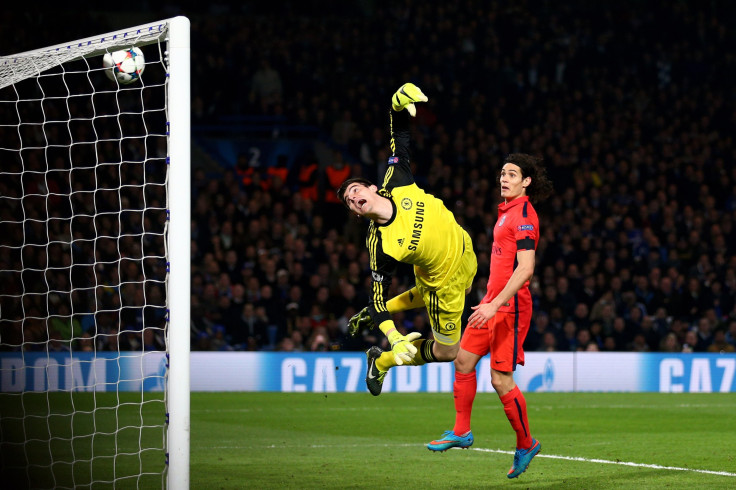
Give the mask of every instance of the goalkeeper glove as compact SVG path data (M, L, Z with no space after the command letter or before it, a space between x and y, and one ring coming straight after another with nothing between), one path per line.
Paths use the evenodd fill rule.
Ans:
M417 352L417 348L411 342L421 337L420 332L412 332L405 336L401 335L398 331L394 330L388 337L396 365L402 365L411 362Z
M372 320L368 311L368 307L366 307L351 317L348 322L349 331L350 337L355 337L358 333L364 329L369 329L373 328L374 324Z
M416 108L414 103L419 102L427 102L428 100L427 96L417 87L411 83L406 83L399 88L392 98L392 108L397 112L405 108L413 118L416 114Z

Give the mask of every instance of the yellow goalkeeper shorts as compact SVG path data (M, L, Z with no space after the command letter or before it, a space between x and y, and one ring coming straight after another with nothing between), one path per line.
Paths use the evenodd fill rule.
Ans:
M462 328L461 321L465 305L466 291L472 284L477 270L477 261L470 236L463 229L464 245L464 252L457 269L441 288L434 290L428 288L420 276L416 276L416 286L424 301L428 314L435 341L445 345L453 345L460 341Z

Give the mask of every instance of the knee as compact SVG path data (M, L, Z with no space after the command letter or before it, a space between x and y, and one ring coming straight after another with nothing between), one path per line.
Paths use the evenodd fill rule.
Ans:
M472 362L459 356L454 359L454 365L456 372L467 374L475 370L475 364Z
M456 360L459 348L458 344L452 345L442 345L435 341L433 348L433 353L436 360L442 362L450 362Z
M492 372L491 379L491 383L494 389L500 397L511 391L515 386L512 374L511 372L509 375L501 374L496 372Z

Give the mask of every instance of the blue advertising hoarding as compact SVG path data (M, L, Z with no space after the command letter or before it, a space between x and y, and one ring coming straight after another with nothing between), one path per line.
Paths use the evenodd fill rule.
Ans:
M654 392L671 393L736 392L736 354L699 354L556 352L545 353L533 352L526 354L526 365L518 367L514 377L521 390L528 392ZM365 392L365 354L356 352L313 353L251 352L191 352L191 391L349 392ZM162 352L80 353L36 353L0 352L0 392L50 391L162 391L166 381L166 357ZM383 392L451 392L454 378L453 363L433 363L417 367L401 367L391 370L384 381ZM478 370L478 392L492 392L488 357L481 360Z

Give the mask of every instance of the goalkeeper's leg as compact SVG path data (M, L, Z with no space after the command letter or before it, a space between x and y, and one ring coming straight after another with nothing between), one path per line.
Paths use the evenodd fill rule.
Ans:
M392 298L386 302L386 306L387 310L390 314L394 314L400 312L425 306L422 296L415 285L414 287Z
M409 366L420 366L428 363L439 362L449 362L454 360L459 350L459 342L452 345L443 345L431 339L417 339L411 343L416 347L417 352L411 360L402 364ZM381 371L387 371L391 368L397 365L393 354L390 350L384 352L376 361L376 367Z
M412 360L405 361L403 365L412 366L418 366L433 362L438 362L433 353L433 346L436 341L429 339L417 339L411 343L416 347L417 351ZM376 361L376 366L380 371L384 372L397 365L395 358L391 350L386 350Z
M387 311L392 314L411 309L419 308L424 306L423 298L415 286L391 299L386 302ZM367 329L372 329L374 325L367 306L349 319L348 326L349 335L355 337L360 331Z

